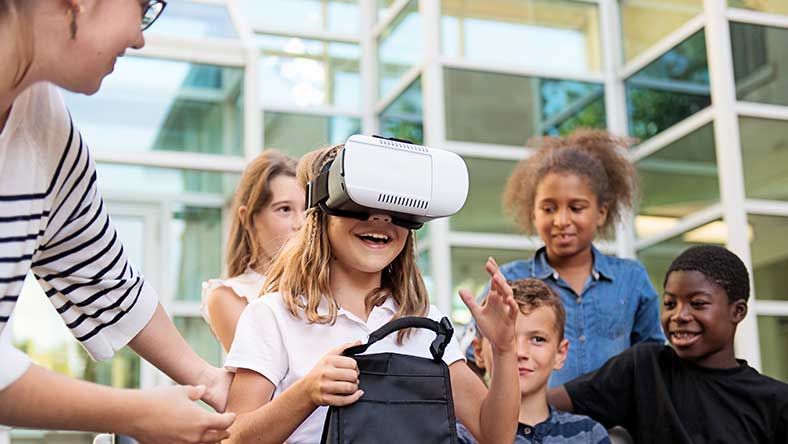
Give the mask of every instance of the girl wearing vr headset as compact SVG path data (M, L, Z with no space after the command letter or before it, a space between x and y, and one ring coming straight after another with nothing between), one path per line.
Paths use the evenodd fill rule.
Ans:
M237 321L246 305L258 297L263 285L266 271L284 243L302 226L304 214L304 190L297 182L295 176L296 160L276 150L266 150L248 164L244 172L234 196L232 211L233 217L228 238L226 265L227 279L211 279L203 284L203 315L226 352L234 338Z
M194 403L201 398L220 411L224 409L232 374L209 365L189 348L158 301L155 290L129 262L97 188L94 163L56 87L78 93L94 94L126 49L144 47L143 30L152 24L167 3L162 0L0 0L0 201L0 333L9 327L9 320L23 288L26 274L32 272L73 334L94 358L107 359L126 345L178 382L193 386L169 386L146 390L116 389L63 376L31 363L23 352L0 340L0 424L19 427L114 432L129 435L144 443L210 443L223 440L235 415L211 413Z
M316 206L307 210L304 226L284 248L268 271L267 294L247 306L240 318L226 366L237 371L228 400L228 409L240 414L230 433L232 443L254 442L299 444L320 442L327 406L344 406L356 402L364 393L358 389L359 372L355 360L341 355L343 349L355 344L392 319L405 316L425 316L439 321L443 316L429 301L421 274L416 265L413 231L393 224L389 215L372 214L365 220L329 215ZM491 258L485 266L492 278L491 291L484 308L477 305L469 291L462 291L461 296L492 345L496 371L488 390L464 362L456 341L451 341L442 358L449 365L456 415L481 442L492 443L512 442L517 428L519 397L514 332L518 309L511 290ZM430 358L428 350L434 336L431 332L415 329L390 336L374 345L394 352ZM299 163L298 180L303 186L316 177L341 149L342 145L309 153Z
M624 154L628 145L626 141L603 131L581 130L566 138L547 137L536 141L542 145L535 154L519 163L509 179L503 202L523 230L528 233L538 233L544 244L531 259L514 261L501 266L501 272L510 280L534 277L543 280L553 287L560 296L566 311L566 336L570 345L567 359L563 368L553 372L548 386L552 388L598 368L611 357L639 342L666 342L661 328L657 295L643 266L637 261L606 256L592 244L597 235L609 235L625 209L630 207L635 193L635 170Z

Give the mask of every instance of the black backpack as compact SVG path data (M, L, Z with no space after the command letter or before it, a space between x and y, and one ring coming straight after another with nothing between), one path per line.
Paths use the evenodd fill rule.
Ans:
M453 329L449 320L445 316L440 323L424 317L404 317L389 322L371 334L367 343L346 349L342 355L353 357L357 362L360 373L358 387L364 391L362 398L352 405L341 407L329 407L320 444L457 444L456 424L449 369L442 359L443 354L453 335ZM385 353L362 355L372 344L393 333L406 328L425 328L436 332L436 338L429 347L433 359L393 353Z

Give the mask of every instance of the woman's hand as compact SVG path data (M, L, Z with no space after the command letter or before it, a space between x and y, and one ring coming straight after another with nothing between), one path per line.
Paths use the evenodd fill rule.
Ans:
M216 443L229 437L228 429L234 421L236 415L232 413L219 414L206 411L194 402L204 397L205 386L169 386L134 392L133 397L139 401L131 403L128 421L128 434L143 444L169 443L174 444Z
M358 387L359 370L355 359L341 355L346 348L360 344L360 340L350 344L345 344L329 351L301 381L312 403L316 406L343 406L352 404L359 400L364 393Z
M463 288L459 292L460 296L465 304L469 309L482 335L490 341L494 353L507 352L513 351L515 347L515 326L519 309L514 299L512 291L494 259L490 257L485 265L485 269L491 275L491 283L484 307L478 304L469 290Z

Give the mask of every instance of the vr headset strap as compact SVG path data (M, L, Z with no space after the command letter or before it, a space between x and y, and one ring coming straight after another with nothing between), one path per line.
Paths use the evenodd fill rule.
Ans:
M324 202L328 197L329 192L328 188L329 170L325 168L316 178L307 184L306 195L306 207L307 209Z
M436 337L430 347L430 351L433 357L436 361L441 360L446 348L451 340L454 330L448 318L444 316L439 323L429 318L421 317L403 317L391 321L370 334L368 343L348 348L343 353L344 356L353 356L363 353L373 344L379 341L389 335L400 330L410 328L422 328L431 330L436 333Z

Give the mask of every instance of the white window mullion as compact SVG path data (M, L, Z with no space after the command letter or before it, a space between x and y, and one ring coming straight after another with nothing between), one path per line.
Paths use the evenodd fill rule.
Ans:
M444 89L441 66L439 62L440 52L440 17L441 13L439 0L420 0L419 6L422 22L424 49L422 61L423 68L422 73L423 121L425 145L433 147L443 147L445 139L444 108L443 99ZM452 286L451 268L452 264L451 251L449 240L450 223L448 218L443 218L430 222L430 265L434 286L432 302L449 316L451 312Z
M729 8L727 14L728 20L743 23L788 29L788 16L778 14L734 8Z
M378 121L374 108L375 101L378 96L378 53L377 40L373 32L377 15L376 0L360 0L360 5L362 37L360 42L361 48L361 59L360 64L362 91L362 119L361 123L362 133L369 135L379 133Z
M729 229L727 247L738 255L748 267L751 274L753 270L749 240L746 230L748 224L745 209L745 194L738 115L736 113L736 89L733 68L733 59L726 0L704 0L706 20L706 39L711 89L711 97L714 108L714 130L723 217ZM740 324L735 342L736 354L747 360L752 367L760 370L761 364L757 319L754 312ZM750 298L751 304L755 303L754 298Z
M623 40L618 0L600 0L599 7L600 23L604 65L605 105L608 130L615 135L624 136L628 134L628 121L624 80L617 75L623 65ZM635 256L635 248L634 215L629 211L616 226L615 254L620 257L631 258Z
M243 103L243 113L244 157L248 161L257 156L262 150L264 145L262 125L263 120L259 102L259 83L257 67L259 56L259 52L254 41L254 33L241 12L237 0L229 0L227 4L228 12L237 29L243 48L244 76Z

